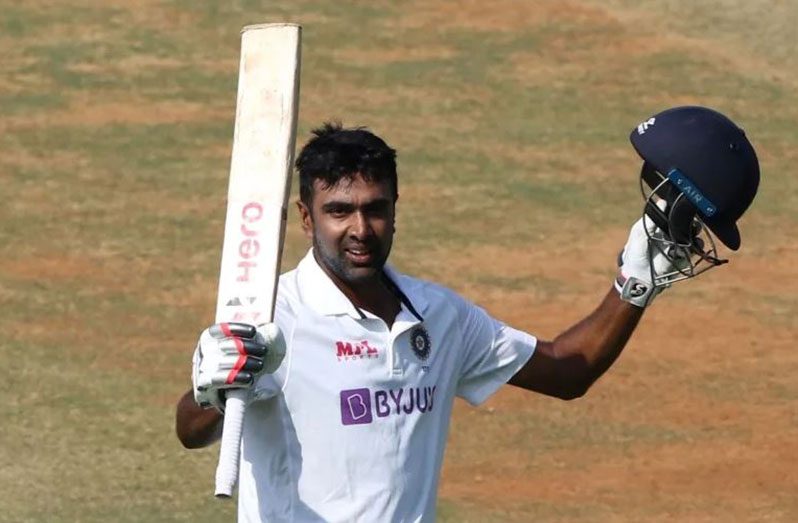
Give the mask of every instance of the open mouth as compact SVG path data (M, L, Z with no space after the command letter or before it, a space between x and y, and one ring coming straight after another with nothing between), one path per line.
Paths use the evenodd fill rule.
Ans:
M349 248L344 250L347 257L352 263L354 265L367 265L371 264L374 258L374 251L370 249L364 248Z

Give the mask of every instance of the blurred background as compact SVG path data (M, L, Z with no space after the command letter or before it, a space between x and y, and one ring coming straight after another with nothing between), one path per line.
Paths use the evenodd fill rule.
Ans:
M722 111L744 128L758 151L763 174L758 198L741 222L743 245L730 264L670 290L655 302L618 364L581 400L567 403L506 388L477 410L458 403L451 429L439 501L440 522L605 521L794 521L798 519L798 359L796 343L798 181L792 170L798 157L798 3L786 0L713 0L347 1L0 1L0 391L0 522L231 521L236 509L211 497L217 448L184 451L173 434L174 404L189 385L190 358L198 333L213 320L233 130L241 26L255 22L292 21L305 26L298 145L325 119L369 127L399 150L400 202L393 263L404 271L448 285L515 326L549 338L589 312L610 288L617 254L643 207L637 184L640 161L627 141L633 127L661 109L697 103ZM290 270L307 249L292 211L283 267Z

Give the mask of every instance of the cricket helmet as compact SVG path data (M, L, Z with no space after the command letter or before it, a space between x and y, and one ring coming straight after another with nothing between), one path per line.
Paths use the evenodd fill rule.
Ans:
M640 123L630 134L630 142L644 161L641 171L641 187L646 203L644 212L662 231L661 238L652 238L660 251L681 260L690 259L689 268L679 270L675 278L670 278L666 283L689 277L726 261L718 258L714 242L707 229L731 250L738 250L741 242L737 221L749 207L757 192L760 176L759 165L755 151L742 129L721 113L705 107L695 106L683 106L665 110ZM701 261L709 264L701 270L695 270Z

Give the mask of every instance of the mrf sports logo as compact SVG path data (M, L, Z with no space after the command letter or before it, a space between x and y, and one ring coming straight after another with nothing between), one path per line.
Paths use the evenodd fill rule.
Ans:
M385 418L391 416L403 416L415 413L424 414L433 411L436 386L429 387L416 387L372 390L368 388L348 389L340 392L341 421L343 425L371 424L376 418Z
M379 349L371 346L367 340L363 340L359 342L336 341L336 353L338 361L344 361L356 359L371 358L377 358L379 355Z

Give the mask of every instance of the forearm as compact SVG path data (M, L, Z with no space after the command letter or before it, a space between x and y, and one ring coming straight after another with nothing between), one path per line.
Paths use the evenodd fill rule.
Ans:
M187 448L199 448L207 446L219 439L221 432L223 416L217 410L212 408L204 409L198 406L194 399L192 390L182 396L177 405L175 426L177 435L182 444Z
M605 372L619 356L637 325L644 310L621 300L616 290L610 289L602 302L591 314L556 337L552 343L553 355L558 361L573 362L566 371L589 386Z
M643 310L621 300L614 289L610 289L600 305L588 316L563 332L552 341L539 340L535 352L529 362L510 380L511 384L530 390L565 399L572 399L582 396L592 384L610 367L620 354L639 321Z

